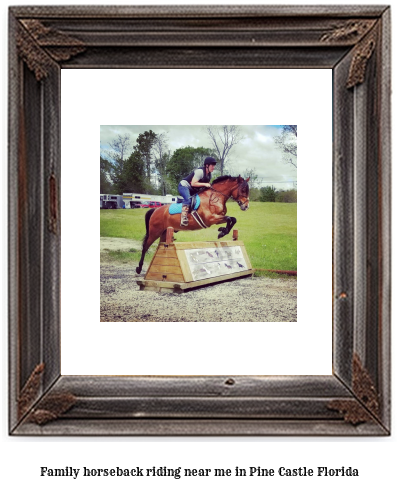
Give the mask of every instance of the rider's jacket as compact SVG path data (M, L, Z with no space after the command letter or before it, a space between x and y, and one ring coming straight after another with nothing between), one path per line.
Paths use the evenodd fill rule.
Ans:
M211 173L207 174L206 175L206 171L205 167L204 167L203 167L197 169L201 169L203 172L203 176L202 178L198 180L198 182L203 183L209 183L211 179ZM186 181L191 185L191 182L194 176L195 170L193 170L189 175L182 179Z

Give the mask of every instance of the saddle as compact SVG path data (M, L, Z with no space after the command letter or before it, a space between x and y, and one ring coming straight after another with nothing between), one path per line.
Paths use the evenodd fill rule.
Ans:
M194 195L191 197L191 201L189 209L189 213L190 213L194 210L198 210L200 203L200 198L198 195ZM176 214L180 214L182 211L182 204L180 203L174 203L170 205L169 210L169 214L173 215Z

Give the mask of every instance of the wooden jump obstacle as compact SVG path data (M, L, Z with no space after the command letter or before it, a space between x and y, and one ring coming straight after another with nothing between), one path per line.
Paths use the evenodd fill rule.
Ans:
M146 274L144 280L136 280L141 290L149 290L161 292L168 292L181 293L191 289L237 278L249 276L254 273L243 242L238 240L238 230L233 230L233 241L174 242L173 235L173 228L168 228L165 242L160 242Z

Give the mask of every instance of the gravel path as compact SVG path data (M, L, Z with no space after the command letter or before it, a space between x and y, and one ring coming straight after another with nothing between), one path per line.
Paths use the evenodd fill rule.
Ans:
M297 322L297 277L280 278L249 277L204 287L181 294L140 291L135 279L144 279L146 264L141 275L136 274L134 265L117 264L106 262L101 264L100 270L101 300L100 309L102 322L114 321L127 322L270 322ZM101 249L128 249L138 245L132 245L132 241L113 238L101 238Z

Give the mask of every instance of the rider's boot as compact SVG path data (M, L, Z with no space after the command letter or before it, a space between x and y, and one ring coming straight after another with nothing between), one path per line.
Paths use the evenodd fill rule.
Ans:
M188 226L189 221L188 217L188 213L189 207L187 206L182 206L181 221L181 226Z

